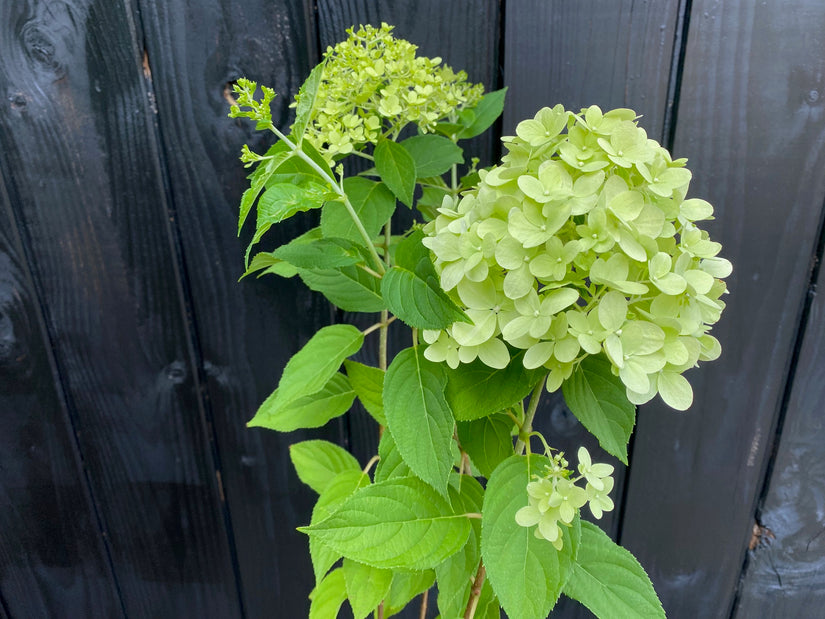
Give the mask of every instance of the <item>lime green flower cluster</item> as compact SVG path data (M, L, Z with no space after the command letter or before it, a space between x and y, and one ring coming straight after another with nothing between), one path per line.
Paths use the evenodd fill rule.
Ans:
M604 512L614 509L614 504L609 495L615 483L611 476L614 470L612 465L601 463L592 463L590 455L586 448L580 447L577 454L579 462L578 468L579 476L573 477L573 471L567 469L568 463L561 452L553 456L543 476L533 475L535 480L527 485L528 505L518 510L515 517L516 521L520 526L529 527L538 525L534 533L536 537L546 539L558 550L562 550L563 540L560 526L570 526L581 507L588 503L593 516L600 519ZM586 482L585 487L576 484L582 479Z
M500 165L481 175L479 186L457 199L446 197L436 219L426 226L425 245L433 251L442 286L462 304L474 324L456 323L446 330L425 332L427 358L454 366L478 359L491 367L502 368L510 362L510 347L524 350L524 367L549 369L548 390L555 391L586 355L605 354L625 386L629 400L640 405L659 393L667 404L682 411L692 404L692 389L682 373L702 360L714 360L721 352L719 342L707 333L723 311L724 278L732 272L730 262L716 256L722 248L694 223L712 218L713 206L701 199L684 199L691 177L683 159L675 160L638 125L633 110L619 109L604 113L595 105L575 115L559 106L544 109L517 126L516 136L502 138L508 151Z
M383 23L379 29L369 25L347 30L349 38L326 50L322 80L319 86L306 136L329 161L337 155L346 155L370 143L376 143L381 135L395 137L407 123L414 123L424 132L433 131L437 121L446 118L453 119L462 108L474 106L483 95L483 85L467 83L467 75L463 71L456 73L437 58L416 57L416 45L392 36L392 26Z

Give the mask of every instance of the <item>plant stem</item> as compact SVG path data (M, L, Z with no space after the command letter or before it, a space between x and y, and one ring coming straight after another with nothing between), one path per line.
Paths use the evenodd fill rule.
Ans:
M375 249L372 240L363 225L363 224L355 211L341 185L294 143L273 125L270 125L270 129L284 142L291 151L306 163L324 179L342 199L344 205L353 220L357 229L364 240L367 248L376 264L378 272L383 275L386 270L382 261Z
M480 562L472 587L469 600L464 615L464 619L473 619L478 605L481 591L484 582L486 571L482 562Z
M379 335L379 368L386 371L387 366L388 331L387 327L389 323L389 314L387 309L381 311L381 320L382 326ZM384 253L387 266L391 264L390 258L391 228L391 219L385 224L384 231Z
M376 619L384 619L384 602L383 601L378 605L377 609L376 614Z
M546 376L541 379L532 392L527 412L519 434L519 438L516 443L515 448L515 453L519 455L523 454L526 444L521 437L526 436L531 432L533 420L538 407L539 400L545 384Z
M419 619L425 619L426 617L428 601L429 589L423 592L420 610Z

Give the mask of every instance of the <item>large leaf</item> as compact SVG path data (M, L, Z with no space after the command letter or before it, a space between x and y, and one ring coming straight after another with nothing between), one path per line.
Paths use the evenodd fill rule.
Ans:
M330 516L344 501L355 493L359 489L370 484L369 476L358 470L346 470L335 476L320 495L313 509L310 524L321 522ZM341 558L341 554L315 537L309 537L309 547L313 570L317 584L337 560Z
M453 165L463 163L463 149L452 141L445 137L433 134L425 134L411 137L399 143L404 147L414 160L417 178L424 178L438 176L450 170Z
M345 585L344 575L342 569L337 569L324 577L322 581L316 585L309 597L311 601L309 613L309 619L336 619L341 606L347 597L347 593Z
M389 310L401 320L410 326L421 329L443 329L458 321L470 322L462 310L441 290L435 278L423 279L413 272L400 267L392 267L385 274L381 282L382 295Z
M375 474L375 483L392 478L411 476L413 474L409 467L405 464L389 431L384 431L380 439L378 449L379 461L376 467Z
M470 523L466 516L455 513L450 504L429 486L415 477L393 478L361 489L344 501L342 505L325 520L300 529L330 548L353 560L380 568L401 568L419 570L432 568L460 550L466 542L470 531Z
M446 496L449 475L457 455L457 449L453 440L454 420L444 395L446 380L443 366L426 360L423 355L423 349L416 347L405 349L396 355L386 373L384 384L384 403L387 426L404 461L415 474Z
M558 552L551 543L534 535L534 528L521 527L515 520L516 511L528 504L527 485L531 480L531 474L543 471L549 460L541 455L529 457L514 455L500 464L494 472L487 485L483 507L481 551L491 585L507 615L521 619L545 619L551 611L568 579L578 550L581 532L578 517L572 527L563 527L563 548Z
M300 480L319 494L323 492L337 475L345 471L360 471L360 467L356 459L347 451L339 446L324 440L309 440L290 445L289 454Z
M382 180L394 195L406 206L411 207L416 178L416 172L415 163L411 155L400 144L387 139L380 140L374 151L375 166Z
M590 433L594 435L605 450L627 465L627 445L635 423L635 406L627 399L626 390L619 377L612 375L610 362L599 356L587 356L562 385L562 391L568 407Z
M311 338L303 348L290 359L285 368L276 391L265 401L248 425L252 426L263 425L265 420L277 417L279 410L301 398L315 394L322 390L337 372L344 359L358 351L362 346L364 337L360 330L351 325L340 324L328 326L321 329Z
M581 547L570 577L564 588L564 594L581 602L599 618L608 619L665 619L665 613L646 572L631 553L611 540L600 528L590 522L582 522Z
M469 364L461 364L455 369L445 368L448 381L445 395L456 420L461 421L468 421L481 418L501 411L525 398L539 381L546 370L539 369L533 370L525 369L522 362L523 352L515 355L505 370L493 369L477 360Z
M513 453L513 439L511 433L514 423L506 414L496 414L476 420L457 423L458 436L462 448L468 455L478 471L485 477L489 478L496 467Z
M315 66L301 87L297 96L296 117L291 129L292 137L300 144L304 136L305 131L311 117L318 91L323 75L325 63L322 62Z
M344 364L352 388L368 413L381 425L386 425L383 402L383 388L385 372L379 368L365 365L348 359Z
M507 87L499 90L488 93L484 95L475 107L470 110L473 114L462 118L462 122L466 117L469 121L465 125L464 121L464 127L458 136L461 139L467 139L479 135L488 129L502 113Z
M396 199L386 185L360 176L346 177L343 182L345 192L352 207L370 238L376 237L395 211ZM357 228L355 222L343 203L338 201L331 201L324 205L321 216L321 228L325 237L337 237L346 239L363 245L365 242Z
M392 570L380 569L350 560L345 558L343 562L343 570L346 586L347 596L353 611L354 619L363 619L379 605L389 592L393 576Z
M298 271L300 276L309 289L322 293L331 303L344 310L352 312L378 312L386 308L380 290L380 280L357 266L348 266L334 269L312 270L303 269Z

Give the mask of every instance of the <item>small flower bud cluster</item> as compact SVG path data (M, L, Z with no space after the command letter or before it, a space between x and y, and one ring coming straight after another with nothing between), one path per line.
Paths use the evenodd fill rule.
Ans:
M547 468L543 476L534 475L535 481L527 483L528 505L518 510L515 517L517 524L528 528L538 525L534 533L537 538L547 539L558 550L562 550L563 542L561 526L570 526L581 507L587 503L594 516L598 519L606 512L613 510L614 504L609 495L615 483L611 475L614 469L612 465L601 463L592 463L589 452L583 446L578 449L578 477L572 477L573 471L567 469L568 464L562 452L551 457L551 464ZM586 481L584 488L576 484L583 479Z
M724 278L732 272L730 262L716 256L722 248L694 223L712 218L713 207L702 199L685 199L691 173L637 125L635 112L623 108L604 113L595 105L575 115L556 105L517 125L516 136L502 138L508 151L499 166L481 172L479 186L456 199L446 197L436 219L427 225L424 244L432 250L442 286L463 308L474 324L456 323L446 330L424 332L427 359L446 362L452 367L478 359L494 368L504 368L510 361L510 347L524 350L524 367L549 369L548 390L555 391L586 355L605 355L625 386L629 400L641 405L659 393L668 405L684 411L692 402L692 388L681 374L702 360L714 360L721 352L719 342L707 333L723 311Z
M381 135L395 136L407 123L415 123L423 132L434 131L436 122L450 116L456 116L462 107L473 107L483 95L483 85L467 83L467 75L463 71L456 73L438 58L416 57L416 45L392 36L392 27L384 23L379 29L369 25L347 30L348 39L326 50L323 77L315 99L314 110L305 136L330 162L337 155L345 155L359 149L368 143L376 143Z

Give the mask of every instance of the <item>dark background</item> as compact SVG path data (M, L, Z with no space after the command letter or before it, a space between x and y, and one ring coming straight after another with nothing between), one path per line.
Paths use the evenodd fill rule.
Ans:
M689 195L708 199L717 209L710 231L734 265L727 310L714 332L724 345L722 358L688 374L697 395L686 414L655 404L641 408L629 468L618 476L615 512L601 524L639 557L672 618L820 617L825 599L825 320L820 296L825 155L825 4L820 0L429 0L423 1L317 0L0 0L0 617L305 617L312 580L305 539L294 527L307 523L313 497L293 473L286 446L309 437L324 437L350 446L363 462L375 451L375 429L359 414L319 431L283 435L244 427L260 402L274 389L285 361L321 326L346 318L294 281L266 278L238 283L247 236L235 238L237 207L247 173L237 159L241 144L265 145L249 124L227 118L229 83L245 75L281 92L272 112L283 128L290 124L288 102L325 47L342 39L352 23L395 23L397 33L491 88L510 87L500 133L545 105L633 107L646 131L689 162L695 178ZM547 398L540 414L542 429L558 444L575 446L584 433L560 401ZM271 247L299 233L310 223L289 221L269 236ZM498 155L497 135L472 142L485 164ZM565 602L558 617L588 617L581 607Z

